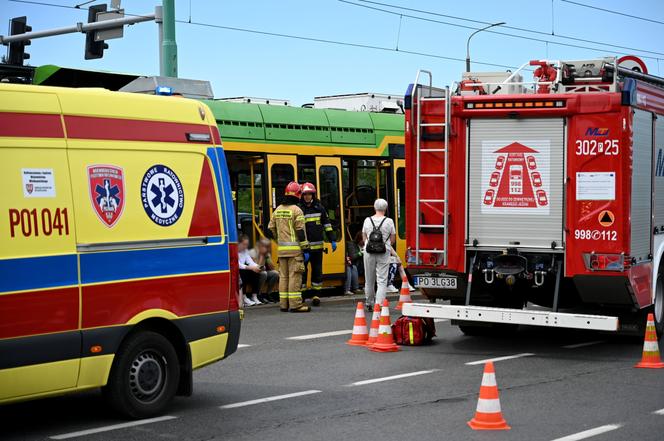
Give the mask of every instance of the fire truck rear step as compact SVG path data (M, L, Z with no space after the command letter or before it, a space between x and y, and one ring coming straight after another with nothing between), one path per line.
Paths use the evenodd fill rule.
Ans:
M523 325L593 330L618 332L619 326L619 317L609 316L565 313L537 310L527 310L474 306L464 306L408 303L403 305L403 315L413 317L425 317L437 319L443 319L489 323L501 323Z

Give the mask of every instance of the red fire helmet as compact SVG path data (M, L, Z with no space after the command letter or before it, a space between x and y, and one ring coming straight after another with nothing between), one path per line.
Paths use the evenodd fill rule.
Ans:
M301 187L301 193L304 194L310 193L311 194L316 194L317 192L316 188L312 183L308 182L305 182Z
M301 197L301 186L297 182L293 181L286 186L285 191L285 196L293 196L299 198Z

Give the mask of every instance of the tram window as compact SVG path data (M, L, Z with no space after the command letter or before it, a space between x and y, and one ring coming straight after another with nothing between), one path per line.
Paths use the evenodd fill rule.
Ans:
M339 189L339 177L338 168L333 166L321 166L319 170L319 182L320 180L319 197L322 204L326 209L329 218L338 242L342 239L341 216L341 209Z
M405 240L406 224L406 214L405 216L406 202L405 177L405 168L401 167L396 170L396 187L397 193L396 198L397 202L396 213L398 221L398 237Z
M295 180L295 175L293 166L289 164L273 164L271 168L272 192L272 200L273 208L275 208L282 202L285 189L288 183Z
M251 243L253 246L254 230L254 221L257 225L261 225L262 219L262 174L255 170L253 186L254 194L254 200L252 204L252 190L251 173L243 171L237 174L236 196L237 206L238 223L241 233L249 235Z
M314 157L310 156L298 156L298 180L301 184L307 182L314 183L315 185L316 180L316 176L315 161Z

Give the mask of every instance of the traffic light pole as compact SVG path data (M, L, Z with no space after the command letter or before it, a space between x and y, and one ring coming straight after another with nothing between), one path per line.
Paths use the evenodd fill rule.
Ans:
M177 49L177 45L175 35L175 13L174 0L163 0L162 4L160 21L158 20L160 31L160 76L178 77Z
M64 27L38 31L34 31L22 34L7 36L0 35L0 44L7 45L14 42L19 42L41 38L72 33L103 30L128 25L155 20L155 13L145 15L125 17L92 23L84 23L80 22L73 26Z

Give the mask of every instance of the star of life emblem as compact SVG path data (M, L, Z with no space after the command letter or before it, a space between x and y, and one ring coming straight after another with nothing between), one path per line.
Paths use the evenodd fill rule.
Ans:
M164 165L154 165L146 171L141 182L141 196L142 204L146 213L151 220L158 225L166 227L171 225L178 221L181 217L184 205L184 190L181 181L173 170Z

